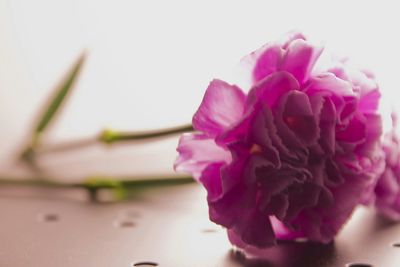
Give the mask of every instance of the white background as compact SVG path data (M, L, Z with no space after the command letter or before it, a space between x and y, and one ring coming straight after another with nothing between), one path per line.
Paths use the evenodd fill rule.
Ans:
M384 94L382 109L387 113L397 101L400 75L400 33L398 29L400 22L399 9L396 1L211 1L145 1L35 0L0 0L0 167L8 165L21 141L29 132L33 118L56 82L80 53L85 49L89 56L77 88L47 138L57 141L94 135L105 127L126 130L137 130L171 126L190 122L192 115L200 103L204 90L211 79L228 77L240 58L267 42L280 37L289 30L298 29L315 39L322 41L338 55L347 55L376 74ZM140 152L138 158L159 166L163 170L170 171L176 143L174 138L163 151L161 143L132 149ZM87 164L86 174L92 171L101 172L106 170L96 164ZM141 167L133 165L122 170L126 173L138 171ZM53 168L66 163L61 159L55 162ZM127 151L124 163L130 161ZM116 169L120 168L118 164L112 164ZM70 171L71 176L80 174Z

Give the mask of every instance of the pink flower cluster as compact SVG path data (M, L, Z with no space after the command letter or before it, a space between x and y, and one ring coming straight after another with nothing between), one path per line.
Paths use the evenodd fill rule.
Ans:
M193 126L196 132L185 134L181 137L178 148L179 156L175 165L176 170L190 173L204 186L208 193L209 216L212 221L227 228L230 241L235 245L246 250L264 248L275 244L277 239L287 239L304 238L308 240L325 243L330 242L350 216L357 205L369 198L384 167L384 159L380 142L382 132L381 117L377 110L380 97L379 89L370 73L349 69L343 61L323 70L315 67L324 48L312 44L299 32L290 35L283 41L268 44L248 56L245 61L253 63L250 70L252 81L250 88L241 88L220 80L213 80L208 87L203 100L193 119Z

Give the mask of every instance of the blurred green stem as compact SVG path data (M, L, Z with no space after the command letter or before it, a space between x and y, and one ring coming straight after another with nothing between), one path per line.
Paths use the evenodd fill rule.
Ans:
M81 139L52 145L47 145L39 146L33 151L28 151L31 153L38 154L48 152L59 152L69 150L73 150L96 144L105 144L109 145L122 142L137 141L144 141L142 140L161 138L177 134L194 131L192 125L189 124L176 127L154 130L146 131L130 132L126 132L111 130L105 130L100 133L96 138Z
M72 183L57 181L56 179L51 179L43 177L24 179L14 178L0 177L0 185L25 186L36 186L54 188L73 188L96 189L109 189L121 187L149 186L158 185L167 185L188 183L194 181L192 177L188 176L178 177L180 176L170 176L146 177L146 179L135 178L125 179L119 179L115 177L110 177L94 176L83 180L82 182L78 182Z
M84 179L82 182L70 182L72 183L58 181L57 179L51 179L43 177L39 177L27 179L23 179L0 177L0 186L27 186L51 188L78 188L87 190L91 196L95 196L98 190L105 189L113 190L114 196L119 200L123 199L127 190L137 188L149 186L177 185L190 183L195 181L192 177L188 176L181 177L175 176L139 177L133 177L122 179L115 177L110 177L95 176Z
M86 57L86 53L84 51L77 59L68 71L65 76L53 90L52 94L44 105L43 109L40 113L33 129L28 143L21 153L20 158L29 164L33 169L35 166L35 150L39 147L41 142L42 136L46 131L51 124L55 121L56 116L60 111L61 107L65 104L67 98L70 94L73 88L80 73Z
M121 132L110 130L105 130L101 133L99 137L99 141L105 143L109 144L117 142L125 141L129 141L142 140L146 139L162 137L181 133L193 131L192 125L188 124L189 125L184 125L176 127L157 130L148 131L134 132Z

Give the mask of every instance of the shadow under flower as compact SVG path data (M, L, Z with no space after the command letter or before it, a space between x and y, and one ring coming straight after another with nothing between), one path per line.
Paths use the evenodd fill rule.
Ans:
M299 241L279 241L277 246L266 249L265 250L262 255L257 258L246 257L244 253L239 250L231 249L228 256L228 262L235 263L239 266L252 267L279 267L294 266L298 267L321 266L330 266L336 257L336 252L334 243L326 244L321 244Z
M247 267L286 267L290 266L303 267L315 267L344 266L350 262L355 262L359 261L375 263L385 261L383 265L391 263L390 259L383 259L382 254L387 253L388 247L397 245L397 238L399 229L399 225L388 219L378 214L371 209L364 208L360 208L332 244L322 244L309 242L301 240L291 241L278 241L277 246L263 250L261 254L257 253L257 257L246 256L241 250L232 249L226 257L227 264L224 266Z

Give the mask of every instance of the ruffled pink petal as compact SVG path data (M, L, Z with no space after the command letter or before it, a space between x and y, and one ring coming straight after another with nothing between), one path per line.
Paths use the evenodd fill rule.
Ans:
M254 246L261 248L270 246L276 244L275 235L270 221L268 216L259 212L255 210L246 215L244 223L237 227L232 229L238 233L243 241L248 244Z
M388 218L394 221L400 221L400 186L399 181L398 174L395 173L393 169L387 168L380 178L377 186L375 190L377 196L375 204L379 212Z
M185 134L181 136L177 150L179 155L174 165L174 169L179 172L191 173L195 179L199 179L203 171L209 164L222 162L225 163L229 163L231 160L231 153L223 148L219 146L215 143L214 139L208 137L202 134Z
M259 82L252 89L249 93L248 96L247 106L253 106L257 103L265 104L271 107L275 106L276 102L281 98L281 96L292 90L299 90L299 85L298 81L294 77L294 76L287 72L275 72Z
M371 155L371 159L377 159L382 160L383 156L383 152L382 149L376 149L382 146L374 141L381 137L383 131L382 120L380 114L370 113L366 113L364 116L367 122L365 125L366 140L363 146L358 149L359 153L363 155ZM369 161L364 161L365 168L372 164L368 164ZM376 167L371 168L376 170Z
M299 32L294 31L286 34L282 39L277 42L272 43L268 43L260 48L251 53L243 58L240 65L246 70L250 70L249 75L244 75L246 79L246 86L252 86L272 73L279 70L283 57L289 45L293 42L297 40L306 40L305 36Z
M243 175L246 179L246 183L258 183L259 187L262 188L262 194L259 195L259 201L262 208L264 201L269 201L272 196L279 193L296 181L296 177L294 175L296 170L289 170L283 175L276 172L274 167L271 162L258 155L252 155L249 159Z
M252 130L255 140L258 140L258 138L262 138L263 135L268 135L272 143L273 148L271 147L271 152L275 147L280 153L276 156L279 161L275 163L278 168L282 167L281 166L280 157L289 158L294 158L295 154L290 148L285 145L278 132L271 109L265 105L264 105L259 115L262 118L258 120L256 119L251 130ZM268 157L273 156L274 152Z
M372 91L376 91L379 89L377 83L372 79L370 79L366 73L362 71L358 70L350 69L346 69L346 66L343 66L343 67L347 73L348 77L348 81L350 81L353 85L355 89L355 90L359 91L361 97L365 95L370 93Z
M316 206L319 200L319 196L321 191L321 187L313 183L305 183L300 185L292 187L289 196L289 203L290 203L285 216L284 219L287 222L289 222L295 218L302 210Z
M378 212L387 218L393 221L400 221L400 146L399 137L397 133L397 115L393 113L392 116L392 129L387 133L385 135L382 146L384 155L385 165L384 169L377 182L375 187L373 188L374 192L373 198L375 201L375 206Z
M346 182L341 184L341 185L330 189L335 203L326 206L314 211L315 216L321 218L320 224L313 224L317 221L310 217L308 225L303 225L308 228L302 230L309 236L313 235L311 234L315 229L319 229L318 235L313 237L314 240L326 243L332 241L334 237L349 219L355 207L359 204L362 197L362 192L370 181L362 173L360 176L346 177Z
M336 113L339 114L339 123L346 123L347 120L350 119L354 112L358 107L357 95L353 91L351 83L348 82L336 77L335 75L329 73L325 73L311 79L305 91L307 94L312 96L318 94L329 98L335 106Z
M319 142L323 149L331 154L335 151L335 142L336 144L335 136L336 112L334 105L330 99L327 98L323 100L323 107L320 114L320 124L319 122L320 130L320 138Z
M336 136L337 140L338 140L349 143L354 143L356 144L362 142L366 140L366 119L360 116L356 116L358 117L353 117L349 123L349 125L342 131L337 132Z
M354 114L357 110L358 106L358 102L359 100L354 96L344 96L343 98L344 104L339 116L340 120L341 123L345 123L345 124L352 118Z
M196 130L201 131L211 136L215 136L221 133L240 120L243 114L246 95L237 87L220 80L213 80L208 87L202 102L198 110L193 117L193 126Z
M296 77L300 84L305 83L308 79L313 68L323 49L322 48L313 46L309 43L301 39L298 39L290 43L280 65L280 70L287 71L291 73Z
M282 141L283 144L290 150L296 161L302 161L306 160L307 155L305 154L306 150L303 141L299 135L290 128L284 115L287 100L292 91L283 96L280 100L274 112L274 123L277 130L277 134ZM290 122L290 117L289 120Z
M208 201L214 201L218 199L221 195L223 193L222 189L222 185L220 177L221 168L226 164L222 162L216 162L218 163L213 163L208 165L203 171L199 180L207 190L207 197Z
M267 123L268 124L272 125L272 115L270 109L263 105L263 110L259 112L252 122L250 126L251 132L251 137L254 142L259 146L262 151L265 151L266 157L271 163L277 167L280 167L281 163L280 160L279 151L275 144L276 130L274 127L268 127Z
M338 62L336 66L330 69L329 71L335 74L339 78L345 81L350 82L353 86L353 90L360 95L359 110L363 112L373 112L377 111L380 98L380 93L379 88L377 84L374 80L373 74L369 72L351 69L347 66L345 62Z
M319 131L317 127L317 123L314 116L308 96L302 92L298 91L293 91L288 93L284 107L283 114L283 119L287 126L306 144L310 144L316 141L319 136Z

